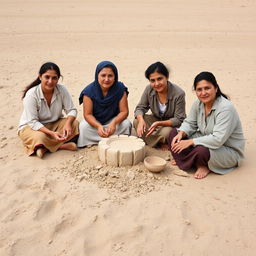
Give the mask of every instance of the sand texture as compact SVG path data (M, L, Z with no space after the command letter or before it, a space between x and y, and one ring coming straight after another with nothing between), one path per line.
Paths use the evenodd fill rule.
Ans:
M87 0L65 1L38 1L0 0L0 150L0 256L106 256L188 256L201 255L254 256L256 249L256 169L255 165L256 147L256 109L255 105L256 91L256 2L251 0L179 1L134 0L92 1ZM181 172L170 165L170 153L146 147L146 156L153 155L162 157L168 161L165 171L157 174L149 173L141 163L133 166L110 167L98 159L98 146L82 149L76 152L60 151L53 154L46 154L43 160L33 156L26 156L16 130L22 109L21 95L24 87L35 79L40 66L47 61L57 62L64 77L60 82L68 88L79 111L78 120L82 119L82 108L78 103L78 96L83 87L93 81L96 65L103 60L113 61L118 67L120 80L129 87L129 119L133 121L133 111L148 81L144 77L144 70L152 63L159 60L167 64L171 70L170 80L179 85L186 91L187 112L196 98L192 90L193 79L200 71L210 71L214 73L223 91L230 96L241 118L246 139L246 159L243 165L235 171L223 176L212 174L202 180L193 179L193 173Z

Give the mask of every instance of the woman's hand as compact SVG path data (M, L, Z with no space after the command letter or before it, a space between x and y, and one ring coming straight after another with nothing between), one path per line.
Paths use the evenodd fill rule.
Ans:
M66 139L61 133L57 132L51 132L51 134L50 134L52 138L56 140L57 142L61 142L66 140Z
M182 140L183 136L182 131L180 131L173 139L171 143L171 149L174 145L174 144L178 143Z
M157 121L153 123L150 127L147 132L146 137L150 136L156 129L159 125L159 122Z
M70 123L68 122L67 121L63 128L63 136L66 141L71 135L72 133L72 127Z
M99 127L98 125L97 131L98 129L98 134L100 137L107 138L108 137L108 133L105 131L103 126L101 124Z
M111 122L110 122L106 130L106 131L108 135L107 137L108 137L114 134L116 130L116 125L114 120Z
M138 137L142 137L143 135L146 131L146 124L144 120L144 119L138 121L137 131Z
M176 137L180 134L176 135L173 139L171 148L174 153L179 153L183 150L189 147L194 145L194 143L192 139L186 140L178 140L179 138L180 137L176 138Z

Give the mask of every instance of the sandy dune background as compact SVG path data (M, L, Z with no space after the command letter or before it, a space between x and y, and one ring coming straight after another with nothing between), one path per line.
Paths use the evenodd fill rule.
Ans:
M252 0L199 0L191 1L179 0L159 1L155 0L71 1L58 0L52 1L42 1L0 0L0 149L0 255L30 256L95 255L134 255L139 256L154 255L255 255L256 221L256 169L255 165L256 145L255 133L256 119L255 97L256 65L256 2ZM214 73L223 91L230 96L240 115L246 139L246 159L242 167L225 176L211 174L205 180L195 180L191 174L187 177L176 176L174 168L168 167L161 175L152 175L146 172L142 164L129 168L98 168L97 147L80 150L76 153L60 151L54 154L48 154L43 160L26 156L16 131L22 108L21 93L25 86L36 78L40 65L47 61L54 61L60 66L64 79L60 82L68 88L79 111L79 120L82 115L82 108L78 104L78 96L82 88L93 80L96 64L103 60L111 60L118 66L120 79L130 88L129 101L130 119L133 120L133 111L147 82L143 74L148 65L158 60L167 64L171 70L171 80L186 90L188 112L195 96L191 89L194 76L205 69ZM168 153L148 149L147 153L168 157Z

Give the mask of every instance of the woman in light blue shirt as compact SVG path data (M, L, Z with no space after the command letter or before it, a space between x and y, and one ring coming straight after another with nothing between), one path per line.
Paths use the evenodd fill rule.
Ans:
M193 104L189 115L184 121L179 129L173 129L170 134L169 139L169 147L173 157L172 164L176 164L180 169L187 170L192 168L196 168L196 172L194 177L200 179L206 177L210 171L220 174L224 174L239 166L244 156L244 149L245 141L239 116L234 107L226 95L222 93L216 80L213 74L209 72L202 72L195 77L194 84L194 89L198 98Z

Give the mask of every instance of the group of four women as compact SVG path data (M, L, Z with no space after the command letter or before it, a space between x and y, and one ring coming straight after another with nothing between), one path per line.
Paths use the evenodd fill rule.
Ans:
M210 171L221 174L226 173L238 166L243 158L245 142L239 117L233 105L225 94L223 94L213 74L209 72L202 72L195 77L193 86L198 99L194 103L187 118L185 112L185 93L180 87L169 81L169 72L165 65L160 62L156 62L149 66L145 72L145 76L149 80L149 84L144 91L134 113L135 117L133 124L136 135L144 140L148 146L155 147L167 148L172 152L173 159L171 163L184 170L196 168L195 178L205 178ZM96 144L103 138L116 134L131 134L132 124L127 118L129 113L127 97L129 93L127 87L118 80L118 72L116 67L112 62L104 61L97 65L94 81L83 89L79 98L79 103L83 105L83 119L79 124L76 119L77 111L66 88L58 83L61 74L58 66L50 62L43 64L39 71L37 79L24 89L23 100L24 109L19 124L18 133L29 155L36 154L41 159L46 151L54 152L59 149L76 150L80 147ZM65 111L66 117L62 116ZM151 113L147 114L150 109Z

